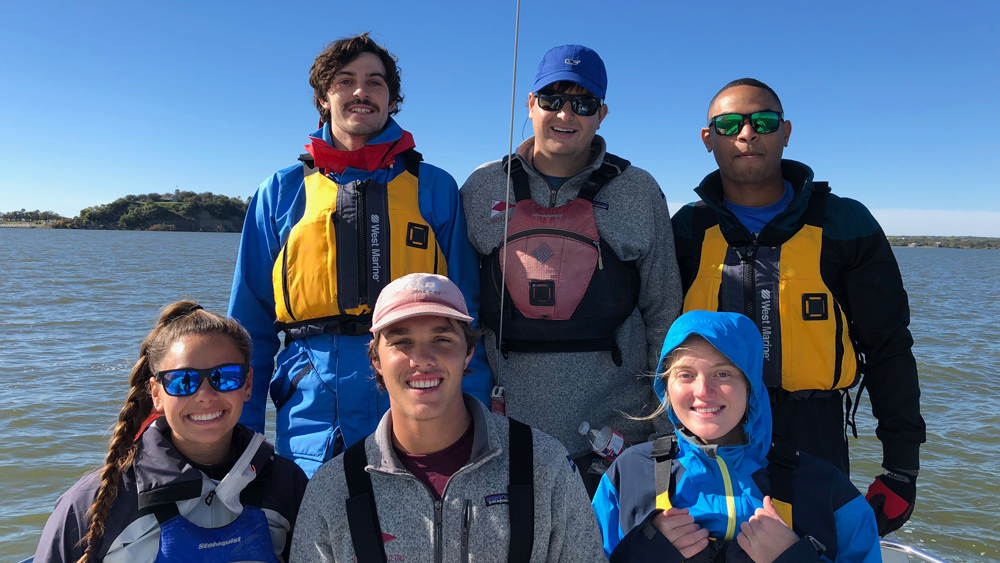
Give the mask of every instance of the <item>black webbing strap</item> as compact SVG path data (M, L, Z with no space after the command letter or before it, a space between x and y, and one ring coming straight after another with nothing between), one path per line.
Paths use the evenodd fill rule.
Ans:
M419 178L419 165L423 158L419 152L411 148L403 152L404 161L406 170L412 175L417 178Z
M769 461L768 472L771 489L771 497L793 507L793 473L798 463L799 453L792 445L776 440L772 445L767 457Z
M173 518L179 516L179 511L175 503L172 502L156 506L152 511L156 518L159 525L162 525Z
M630 162L607 152L600 167L593 171L588 179L580 189L577 197L593 202L597 194L606 184L626 170L630 166Z
M528 176L519 158L511 158L509 154L502 161L502 165L505 171L509 166L511 182L515 197L515 201L522 201L531 199Z
M286 346L289 342L319 335L369 336L369 330L372 325L372 318L370 313L365 315L341 315L301 321L290 323L275 322L276 329L284 332Z
M533 454L532 432L530 427L513 419L509 419L509 440L508 444L509 454L508 513L510 529L510 536L507 563L526 563L530 560L533 548L534 531Z
M672 470L672 461L677 456L679 449L677 444L676 435L671 433L657 438L653 443L651 455L655 463L655 478L656 496L659 497L662 493L667 492L668 496L672 496L675 488L674 476Z
M367 462L365 447L366 440L362 440L347 448L344 454L344 469L349 495L346 504L347 516L357 563L386 563L386 557L380 524L378 520L373 488L370 476L365 469Z

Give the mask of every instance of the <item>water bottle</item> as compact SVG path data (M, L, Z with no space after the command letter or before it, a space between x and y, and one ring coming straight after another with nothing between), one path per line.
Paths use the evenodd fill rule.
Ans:
M578 428L578 433L586 437L593 451L609 461L614 460L626 447L626 443L624 437L618 432L607 426L603 427L600 431L592 429L587 421L583 421Z

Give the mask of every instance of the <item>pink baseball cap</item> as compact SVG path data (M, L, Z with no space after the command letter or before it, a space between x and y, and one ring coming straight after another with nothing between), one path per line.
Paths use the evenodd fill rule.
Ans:
M451 280L444 276L424 273L414 273L399 278L393 281L382 290L377 300L373 313L371 333L375 333L386 327L402 320L425 315L441 316L469 323L474 319L468 315L468 309L462 292Z

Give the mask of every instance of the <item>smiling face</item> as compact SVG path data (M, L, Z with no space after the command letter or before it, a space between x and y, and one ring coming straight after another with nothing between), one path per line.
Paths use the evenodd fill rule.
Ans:
M776 182L781 184L781 162L783 147L787 146L791 131L791 123L783 120L775 133L758 134L746 119L738 134L730 136L719 135L713 126L702 128L701 137L708 151L713 152L724 182L740 186L750 186ZM774 97L765 89L747 85L731 87L719 94L709 111L710 117L728 113L749 114L760 111L781 111Z
M338 149L357 150L381 131L395 106L394 102L390 104L390 93L386 78L384 65L378 56L369 52L363 52L359 56L336 72L325 99L319 103L330 112L331 130Z
M701 337L692 337L684 342L669 371L667 393L671 408L684 427L708 444L729 444L738 441L742 435L741 423L748 408L748 383L742 372L723 354Z
M597 131L608 112L608 105L602 105L599 111L593 116L581 116L572 111L571 104L565 103L558 111L547 111L540 108L533 94L529 94L529 117L532 121L535 139L534 144L534 160L563 161L575 163L584 162L580 168L589 164L591 146ZM573 95L593 95L586 89L576 84L570 84L569 88L560 88L558 92ZM540 90L548 94L552 85Z
M371 362L382 378L389 396L393 421L405 419L413 424L438 420L463 421L466 412L462 392L462 379L474 352L467 346L466 337L455 319L426 315L402 320L381 330L378 346L378 357Z
M244 402L250 398L252 384L252 372L243 388L221 394L213 388L207 380L203 380L195 394L187 397L176 397L168 395L154 377L150 379L151 392L155 409L163 412L171 429L173 444L180 452L196 463L210 464L224 461L229 452L233 429L239 420ZM155 372L186 368L204 369L226 364L244 364L247 360L228 336L217 334L188 334L174 341L157 365L153 366Z

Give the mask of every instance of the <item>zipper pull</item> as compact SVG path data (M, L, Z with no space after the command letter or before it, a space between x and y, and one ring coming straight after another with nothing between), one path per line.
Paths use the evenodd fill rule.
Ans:
M552 208L556 207L556 203L557 189L550 189L550 206L548 207Z
M603 264L601 248L599 242L595 242L595 245L598 251L598 268L599 270L603 270Z
M216 492L217 491L213 490L206 496L205 501L206 505L210 506L216 495Z

